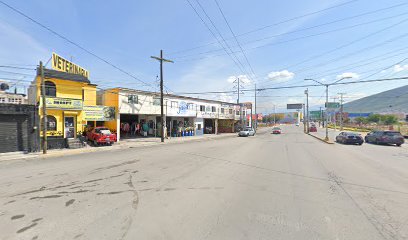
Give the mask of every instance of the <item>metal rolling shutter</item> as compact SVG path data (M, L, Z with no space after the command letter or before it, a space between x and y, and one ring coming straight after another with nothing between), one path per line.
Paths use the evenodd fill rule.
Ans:
M23 115L6 115L0 114L0 153L4 152L8 152L23 151L27 150L27 116Z

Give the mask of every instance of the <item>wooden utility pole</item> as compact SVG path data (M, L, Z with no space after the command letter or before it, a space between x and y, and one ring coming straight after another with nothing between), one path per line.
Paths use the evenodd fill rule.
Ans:
M255 102L254 106L255 118L255 129L257 129L258 120L257 113L257 106L256 108L257 100L257 94L256 83L255 85L255 90L254 88L255 93L254 91L255 95L255 99L254 104Z
M165 124L164 117L164 106L163 87L163 62L169 62L173 63L173 61L166 59L163 58L163 50L160 50L160 57L151 56L151 58L158 60L160 63L160 90L161 108L161 142L164 142L164 128Z
M42 110L42 117L43 115L42 122L42 127L43 125L42 132L42 136L43 154L46 154L47 152L47 121L46 102L46 97L45 93L46 87L45 89L44 74L43 64L41 60L39 68L40 69L41 85L41 90Z

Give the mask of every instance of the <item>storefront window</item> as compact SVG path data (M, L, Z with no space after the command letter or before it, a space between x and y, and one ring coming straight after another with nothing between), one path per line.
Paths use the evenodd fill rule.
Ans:
M161 105L161 98L159 97L154 97L153 100L153 105Z
M204 105L200 105L200 110L201 112L205 112L205 106Z
M178 102L176 101L171 101L171 108L178 108Z
M232 114L233 112L233 110L231 109L229 109L229 114Z
M224 108L221 108L220 110L223 115L224 113Z
M134 104L138 104L138 95L128 95L128 103Z
M56 97L56 86L53 82L49 81L45 81L45 95L47 96ZM42 88L41 89L42 91Z
M56 131L57 129L57 122L55 117L51 115L47 115L46 120L47 127L47 131ZM41 122L41 129L43 129L43 119Z
M212 112L216 112L216 107L213 106L212 108L211 106L211 110Z

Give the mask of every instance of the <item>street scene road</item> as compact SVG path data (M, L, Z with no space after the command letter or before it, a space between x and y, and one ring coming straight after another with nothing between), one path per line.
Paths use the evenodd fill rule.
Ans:
M235 136L219 139L164 145L158 144L143 148L134 148L63 156L42 159L18 160L0 162L0 239L231 239L408 239L408 153L407 148L366 144L359 146L324 143L304 133L302 126L282 126L282 135L273 135L270 128L260 128L254 137L241 137Z

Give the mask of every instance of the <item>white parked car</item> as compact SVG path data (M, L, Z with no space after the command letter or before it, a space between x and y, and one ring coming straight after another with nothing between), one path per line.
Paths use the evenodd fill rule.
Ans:
M254 136L255 134L255 130L253 128L249 127L245 128L245 129L240 131L238 135L239 136L246 136L246 137L250 136Z

